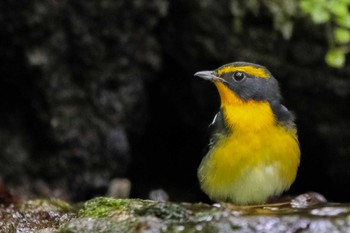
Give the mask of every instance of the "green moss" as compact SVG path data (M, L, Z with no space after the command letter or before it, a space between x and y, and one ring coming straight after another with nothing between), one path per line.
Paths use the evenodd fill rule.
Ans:
M181 223L189 220L192 212L180 204L178 204L167 202L156 202L147 200L131 199L117 199L102 197L97 197L85 203L83 208L79 211L80 218L64 226L60 231L61 233L76 232L133 232L139 229L148 228L157 229L160 233L160 227L164 225L159 220ZM86 229L91 229L91 231L83 231Z
M100 218L107 217L111 217L118 214L122 214L133 215L137 209L146 207L154 202L151 201L135 199L117 199L102 197L97 197L85 203L83 209L80 210L79 215L82 217L95 217Z
M131 217L135 217L137 216L141 217L152 216L165 220L171 220L184 221L188 219L191 212L185 208L178 204L167 202L156 202L147 200L131 199L117 199L102 197L97 197L85 203L83 209L81 209L79 215L82 217L94 217L101 218L117 216Z
M69 204L65 201L53 198L49 199L42 199L30 200L25 202L20 205L20 210L25 212L29 211L33 211L37 212L42 211L48 212L51 211L61 213L75 212L74 208Z

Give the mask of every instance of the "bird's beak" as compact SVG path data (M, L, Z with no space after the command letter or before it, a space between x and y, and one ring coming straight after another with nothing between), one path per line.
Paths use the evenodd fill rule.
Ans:
M198 72L197 72L193 75L201 78L202 78L206 80L207 80L215 82L215 81L226 82L225 80L217 76L216 75L215 71L200 71Z
M193 75L201 78L202 78L206 80L214 81L218 79L219 78L215 75L214 71L200 71L198 72L197 72Z
M238 99L233 91L227 87L228 83L226 80L220 77L218 77L215 71L201 71L196 73L195 72L194 76L197 76L206 80L208 80L214 82L214 83L217 88L221 99L221 103L222 105L231 104L231 101L234 100Z

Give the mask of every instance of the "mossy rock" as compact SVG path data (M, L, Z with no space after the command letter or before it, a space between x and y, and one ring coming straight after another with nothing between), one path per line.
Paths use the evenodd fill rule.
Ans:
M189 233L202 232L206 233L227 232L287 232L331 232L350 232L350 204L341 204L322 202L303 202L301 198L288 202L278 204L254 206L237 206L229 204L215 204L211 205L200 203L183 203L161 202L137 199L117 199L102 197L98 197L79 205L73 206L63 201L55 199L45 200L33 200L14 205L0 207L0 232L7 232L74 233L149 233L171 233L176 232Z

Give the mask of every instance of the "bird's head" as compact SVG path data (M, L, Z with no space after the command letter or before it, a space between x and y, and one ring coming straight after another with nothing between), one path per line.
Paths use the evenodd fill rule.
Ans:
M221 99L221 104L224 105L241 104L251 100L256 101L266 101L272 104L279 104L281 99L279 87L277 81L265 67L256 64L243 62L234 62L222 66L212 71L201 71L194 74L194 75L213 82L216 86L219 92Z

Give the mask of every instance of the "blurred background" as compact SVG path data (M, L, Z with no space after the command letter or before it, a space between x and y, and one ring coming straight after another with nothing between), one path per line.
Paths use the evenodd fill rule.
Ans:
M57 197L72 201L79 201L112 192L122 188L123 195L138 198L160 197L174 201L209 201L200 190L196 175L198 165L207 151L209 136L208 126L219 107L219 99L215 87L210 83L192 76L196 71L212 69L232 61L244 61L262 64L267 67L280 82L285 105L296 114L302 153L301 164L297 179L288 194L295 195L310 191L319 192L331 201L350 201L350 62L346 60L350 38L350 22L347 1L283 0L221 0L121 0L75 1L39 0L23 1L1 0L0 8L0 178L19 198Z

